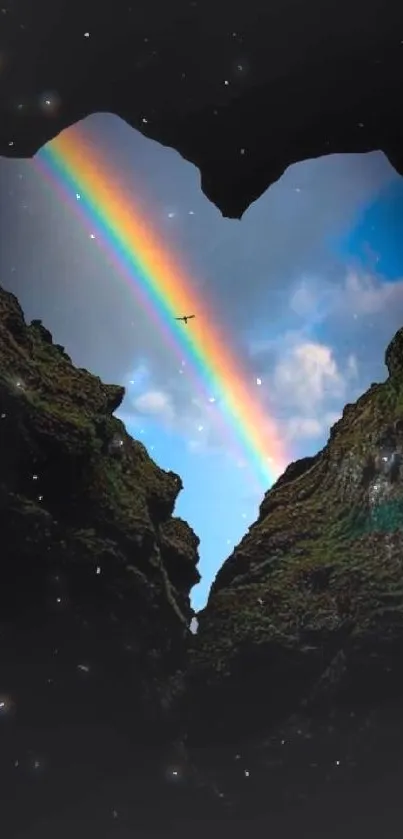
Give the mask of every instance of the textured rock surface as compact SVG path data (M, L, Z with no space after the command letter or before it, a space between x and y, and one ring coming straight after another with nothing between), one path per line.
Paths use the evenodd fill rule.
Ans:
M179 759L173 745L180 732L171 704L180 686L190 617L189 590L198 579L198 540L185 522L172 517L175 501L182 486L178 475L162 471L150 458L142 444L129 437L120 421L112 416L125 394L122 387L108 386L85 370L76 369L39 320L27 327L15 296L0 290L0 807L2 832L9 837L44 836L48 821L58 836L71 836L77 821L109 839L116 818L124 816L130 801L131 828L166 817L164 794L171 807L173 790L166 790L170 764ZM149 799L159 793L160 813L150 811Z
M8 839L88 839L184 837L261 836L343 839L401 837L403 766L403 329L396 335L385 354L390 377L345 408L342 419L332 428L328 445L316 456L291 464L262 502L259 518L217 576L196 637L190 634L189 588L197 581L197 539L185 522L172 516L181 479L160 469L113 415L124 392L75 367L39 320L27 327L16 298L0 289L0 825Z
M385 353L389 374L385 383L373 385L354 405L347 405L339 422L332 428L327 446L316 456L291 465L264 498L258 519L218 573L205 610L198 615L199 627L192 649L190 741L214 777L236 804L237 818L263 818L265 829L302 830L299 835L354 836L359 830L374 837L383 831L396 837L403 810L401 801L403 728L403 330L399 330ZM216 754L212 761L208 744L215 744Z
M66 0L5 0L1 13L0 74L0 154L28 157L63 128L96 111L114 112L151 138L176 149L200 169L203 191L226 215L237 217L294 161L337 152L383 149L397 169L403 173L403 126L401 92L403 65L403 6L391 0L350 0L264 2L257 0L235 4L230 0L172 0L164 5L160 0L118 1L112 6L89 0L69 4Z

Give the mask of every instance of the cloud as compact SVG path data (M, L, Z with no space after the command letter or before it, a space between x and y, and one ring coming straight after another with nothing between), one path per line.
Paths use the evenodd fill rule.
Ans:
M326 276L315 275L311 276L302 275L291 288L289 308L298 318L312 324L321 320L327 311L331 310L338 298L339 288L333 277L330 281Z
M302 281L291 296L290 307L296 314L302 317L311 315L313 307L317 304L317 296L316 289L306 281Z
M357 320L374 315L387 315L388 325L393 322L395 313L396 323L401 323L403 316L403 278L387 283L381 275L364 271L346 269L330 282L325 278L312 277L299 279L293 288L290 300L290 309L311 328L330 319L335 320L341 317ZM347 329L356 329L357 324L350 324Z
M307 440L319 442L338 418L346 401L350 399L359 382L359 368L355 357L352 353L343 359L338 358L335 348L326 343L307 338L303 331L289 333L287 340L279 341L277 346L273 345L271 369L264 379L264 393L269 412L276 417L278 426L281 427L285 443L294 451Z
M303 452L304 441L316 441L320 445L329 429L340 416L345 403L353 401L375 381L381 381L385 378L384 351L396 330L403 325L403 279L388 283L379 275L348 269L331 279L305 275L293 284L288 302L284 300L284 311L287 306L292 316L284 319L289 328L270 337L252 341L249 350L249 357L252 368L263 380L265 397L270 410L276 417L294 454L300 445Z
M287 420L286 427L287 438L291 442L295 440L301 440L316 439L320 437L324 434L340 419L341 411L339 412L328 412L315 417L297 416L291 417Z
M268 419L273 418L294 453L304 441L317 441L318 446L331 426L340 416L345 403L356 399L372 381L384 379L383 354L386 344L403 321L403 281L385 285L380 277L348 270L334 282L306 275L295 282L289 299L284 301L284 308L295 313L294 326L272 336L257 337L247 346L251 372L251 391L266 407ZM229 440L224 440L218 400L211 404L207 396L193 395L184 376L170 376L163 387L161 372L157 367L147 381L147 390L132 401L133 408L144 415L158 417L163 425L172 427L186 439L188 447L194 454L227 449L230 457L241 466L242 461ZM254 388L258 376L261 386ZM325 336L319 341L318 334Z
M273 381L277 397L287 403L299 408L304 413L308 413L318 407L326 400L344 396L346 389L346 381L356 374L356 363L353 357L348 358L347 369L343 372L339 369L331 347L311 341L294 346L285 357L280 359L274 372Z
M359 316L379 314L383 311L387 311L388 315L393 315L394 308L400 323L403 319L403 279L387 283L383 282L381 277L369 274L360 274L356 272L349 272L346 279L340 304L341 308L350 308Z
M322 314L314 326L314 330L326 335L326 342L337 349L338 356L345 359L350 355L354 355L359 368L358 379L360 391L365 390L372 381L385 379L384 354L386 347L397 330L403 326L403 278L390 282L385 282L382 276L365 272L347 271L337 284L331 306L323 308L323 300L318 295L316 312L322 308Z
M157 369L154 374L147 368L147 375L142 379L147 385L146 389L139 388L139 378L135 372L129 382L128 391L120 415L125 422L138 426L142 418L152 420L160 425L161 429L173 431L183 437L189 450L194 453L201 454L209 450L232 451L235 443L229 439L228 426L223 422L219 407L219 402L207 396L190 396L189 387L184 380L168 379L163 388L160 383L162 378Z
M291 451L296 457L304 443L320 446L330 427L340 416L345 403L353 401L374 381L384 379L383 355L385 347L395 331L403 322L403 281L387 284L375 275L348 270L338 276L337 281L306 274L294 282L288 300L284 294L283 307L285 312L291 312L291 321L284 316L289 328L266 335L258 334L249 342L246 362L249 366L251 395L263 402L269 420L274 419ZM200 393L194 394L194 389L182 370L170 368L169 375L164 367L154 364L151 372L141 378L141 386L129 404L137 415L157 418L162 427L173 429L185 439L189 450L200 455L209 451L224 452L241 466L242 460L221 419L219 398L212 402ZM262 386L255 387L258 377Z
M149 390L134 398L132 402L133 407L136 412L144 416L155 418L171 424L175 418L175 410L171 396L169 393L159 390Z
M323 432L323 428L320 422L317 418L313 417L295 416L297 417L292 417L288 420L287 425L288 438L291 440L297 438L299 439L304 438L316 438Z
M216 227L221 233L214 250L214 263L208 271L222 318L229 316L231 325L249 329L251 325L275 324L285 313L285 299L290 300L293 286L304 275L315 275L318 284L338 281L340 276L340 254L333 244L351 228L363 206L374 200L383 188L398 176L383 155L377 152L365 155L335 155L307 161L289 167L280 180L249 208L241 222L241 228L228 221ZM310 316L308 295L299 290L299 298L293 302L303 316ZM231 306L226 305L231 296Z
M375 200L387 184L399 178L383 154L334 155L293 165L246 213L241 223L223 218L201 193L198 170L173 151L150 141L115 117L95 114L84 122L88 137L119 161L121 174L164 250L178 263L187 285L195 290L195 301L211 310L218 333L226 334L236 357L250 376L251 396L266 404L268 417L275 417L293 440L314 438L314 434L381 369L384 345L403 320L403 285L382 286L382 280L347 272L330 237L337 239L354 225L364 206ZM52 197L30 161L5 161L9 188L28 191L34 212L32 218L20 213L14 223L24 241L33 242L28 262L25 247L8 254L15 269L15 286L28 317L43 317L56 339L72 352L75 363L92 370L105 380L126 383L133 379L125 400L124 413L143 421L148 417L184 436L194 451L231 449L230 428L219 420L219 392L202 397L194 375L181 366L181 351L190 367L189 346L161 308L163 323L150 319L139 295L136 271L122 276L117 262L111 263L99 240L91 242L83 225ZM66 245L61 254L58 244L61 229ZM165 338L171 327L175 353ZM4 234L3 260L9 246ZM34 219L41 217L41 227L37 230ZM215 396L218 402L210 404L207 397ZM71 277L76 281L71 295ZM167 218L176 209L175 219ZM22 186L17 173L23 174Z

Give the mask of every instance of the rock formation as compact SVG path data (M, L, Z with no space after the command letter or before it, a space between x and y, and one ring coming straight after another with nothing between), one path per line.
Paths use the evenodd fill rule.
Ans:
M113 415L123 398L123 388L106 385L86 371L77 369L39 320L26 325L16 297L0 289L0 824L7 839L86 839L187 837L261 836L344 839L400 837L403 736L403 329L398 332L385 352L389 376L345 409L322 452L291 465L263 499L258 519L217 575L195 637L190 632L189 590L197 580L198 540L185 522L172 516L181 478L162 471Z
M67 836L91 814L90 829L108 838L129 799L134 812L132 830L138 830L143 819L149 828L156 817L164 817L163 796L179 754L180 727L171 706L181 686L190 616L189 591L198 580L198 539L184 521L173 517L174 503L183 485L176 474L164 472L151 460L142 444L133 440L113 413L123 400L124 388L106 385L85 370L75 368L62 346L57 346L39 320L27 326L16 297L0 289L0 822L5 836L45 836L47 820L59 836ZM151 813L148 799L160 784L160 813Z
M381 148L395 167L403 173L401 87L403 68L403 7L391 0L352 0L261 3L257 0L235 4L230 0L172 0L168 5L156 0L115 2L112 6L89 0L73 3L51 0L2 0L0 54L0 155L29 156L63 129L93 112L112 112L149 137L175 149L200 169L203 191L226 216L239 217L293 162L335 152L362 152Z
M206 608L198 615L199 629L192 648L190 738L198 758L236 804L237 821L252 815L272 834L328 836L397 835L401 803L398 791L402 782L401 756L403 743L403 329L398 332L386 351L387 381L372 386L354 405L347 405L340 420L332 428L327 446L316 456L291 465L263 499L258 519L217 574ZM213 760L208 753L208 743L216 747Z

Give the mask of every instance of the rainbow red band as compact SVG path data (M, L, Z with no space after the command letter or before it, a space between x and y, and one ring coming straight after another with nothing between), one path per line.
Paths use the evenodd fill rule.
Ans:
M125 278L136 298L163 335L164 340L180 361L184 359L198 389L205 394L216 394L223 418L227 438L231 438L261 485L267 488L284 468L287 460L276 423L271 419L248 383L246 374L231 348L230 342L214 319L213 313L187 276L184 268L153 231L149 222L136 207L134 196L121 184L109 161L85 136L79 125L61 134L37 154L35 164L65 202L66 198L87 228L96 232L98 240L120 275ZM185 312L194 312L197 316L187 328L174 317Z

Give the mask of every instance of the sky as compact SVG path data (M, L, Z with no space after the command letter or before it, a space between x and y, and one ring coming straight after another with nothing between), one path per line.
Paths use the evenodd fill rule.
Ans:
M354 401L372 382L385 379L384 349L396 330L403 325L403 182L380 151L364 155L335 155L293 165L245 214L241 221L225 219L201 192L199 171L175 152L139 134L115 116L95 114L67 131L82 131L88 144L110 161L139 212L172 257L179 259L191 285L206 302L239 370L251 405L258 405L283 446L282 464L316 452L326 443L331 425L338 419L346 402ZM119 273L102 246L97 229L90 230L32 160L0 160L0 201L3 209L0 237L0 284L17 295L28 319L40 318L78 366L85 367L106 381L125 385L127 394L119 413L131 435L142 440L156 463L181 475L184 486L174 512L188 521L200 538L200 584L192 590L192 603L195 611L203 607L216 572L256 518L259 505L275 474L264 479L224 405L223 390L203 392L189 373L189 358L179 360L166 341L166 328L177 334L178 324L167 322L163 331Z

